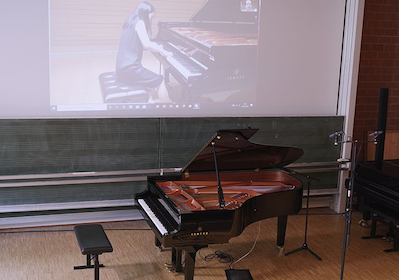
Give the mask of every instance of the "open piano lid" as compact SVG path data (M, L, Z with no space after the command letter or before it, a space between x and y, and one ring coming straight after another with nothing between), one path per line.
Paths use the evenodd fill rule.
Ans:
M241 12L241 0L207 0L197 11L190 19L190 21L195 22L211 22L234 23L247 23L245 24L254 23L254 24L258 23L258 0L254 0L251 2L257 3L256 12Z
M218 168L219 171L230 171L263 169L274 168L281 168L299 159L303 154L303 150L298 148L288 147L269 146L253 143L247 140L256 133L259 129L239 129L237 130L221 130L214 134L211 138L193 158L189 162L182 170L184 172L208 172L215 171L215 167L213 153L213 147L212 143L214 142Z

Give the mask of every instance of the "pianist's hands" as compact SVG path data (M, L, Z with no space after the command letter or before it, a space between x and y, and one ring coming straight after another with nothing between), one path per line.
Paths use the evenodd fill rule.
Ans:
M184 47L183 47L179 45L177 47L179 51L180 51L186 55L190 57L194 55L197 51L197 49L193 48L195 49L191 49Z
M161 55L165 57L171 57L173 54L174 53L164 50L162 50Z

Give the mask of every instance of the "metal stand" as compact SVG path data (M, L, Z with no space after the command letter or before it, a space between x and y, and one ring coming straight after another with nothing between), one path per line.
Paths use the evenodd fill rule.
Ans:
M104 265L99 263L98 254L92 254L94 255L88 254L87 255L87 262L86 266L74 266L74 270L92 268L94 268L94 278L95 280L99 280L99 269L100 267L104 267ZM93 259L94 263L92 266L91 262L91 258L93 255Z
M316 179L309 176L310 175L305 175L297 173L297 174L301 175L306 176L307 180L307 189L306 208L306 214L305 227L304 242L302 246L285 254L285 256L298 252L302 250L305 250L310 253L314 256L320 261L322 261L322 258L321 258L308 247L307 240L308 223L309 209L310 184L312 179L313 179L317 181L320 181Z
M350 241L350 230L351 222L352 208L352 204L354 184L355 171L357 152L357 140L351 142L352 144L351 172L349 182L347 188L346 206L345 211L345 223L343 240L342 245L341 269L340 279L343 279L345 259L346 249L347 245L349 245Z
M334 145L350 143L353 145L351 150L352 154L351 159L350 177L346 181L348 182L347 186L347 192L345 214L345 223L343 240L342 245L341 269L340 278L341 280L343 279L345 259L346 249L350 242L350 231L352 211L353 190L354 188L355 173L357 157L357 140L350 140L350 138L346 139L348 140L339 141L339 137L344 137L345 135L343 131L339 131L329 135L330 138L334 138ZM378 141L377 138L384 132L379 130L372 133L367 136L372 137L372 140L363 141L360 143L367 143L372 142L377 145Z

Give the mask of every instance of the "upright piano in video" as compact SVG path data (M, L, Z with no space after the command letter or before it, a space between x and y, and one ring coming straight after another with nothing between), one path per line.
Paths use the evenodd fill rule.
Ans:
M208 0L200 8L187 22L159 22L157 35L155 41L174 54L167 58L154 54L165 68L165 78L168 83L169 74L173 76L182 87L182 100L187 101L193 101L203 94L213 92L224 92L250 88L255 88L256 78L258 40L258 5L249 12L241 10L241 0Z
M185 255L185 280L193 279L196 253L200 249L212 244L227 243L230 238L240 235L248 225L266 218L278 217L277 238L277 245L282 247L284 242L288 215L297 214L302 206L303 187L301 181L284 171L284 166L298 159L304 154L300 148L261 145L249 141L250 137L257 133L258 129L244 129L242 130L221 130L214 135L177 175L148 177L148 183L147 190L135 196L136 201L142 214L154 232L156 239L156 244L168 248L172 248L172 261L176 271L182 271L181 256L183 251Z

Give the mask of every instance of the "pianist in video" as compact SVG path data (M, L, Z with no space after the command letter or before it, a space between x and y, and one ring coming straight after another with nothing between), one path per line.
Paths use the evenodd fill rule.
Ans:
M149 103L162 102L171 102L163 77L147 69L142 66L142 60L143 50L147 50L159 53L164 56L171 56L172 54L164 49L156 43L150 41L149 36L151 33L151 22L155 13L154 6L145 1L139 4L127 19L124 24L120 41L116 64L116 69L117 79L121 82L125 84L134 86L139 85L146 87L149 94Z

